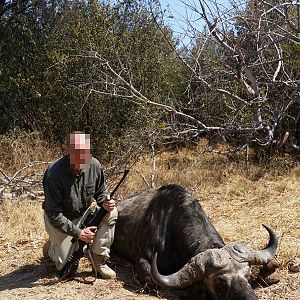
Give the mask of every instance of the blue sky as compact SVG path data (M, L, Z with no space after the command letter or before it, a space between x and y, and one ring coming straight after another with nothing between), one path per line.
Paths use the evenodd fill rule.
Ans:
M175 32L176 33L181 35L185 28L186 30L186 25L185 20L187 16L187 12L185 7L181 0L161 0L160 2L163 9L166 9L168 13L165 15L168 17L167 20L168 25L170 25Z
M199 31L203 30L204 22L199 19L199 15L194 12L186 7L182 2L189 3L187 4L198 6L199 8L199 1L191 0L160 0L162 8L167 10L167 13L165 15L165 20L168 25L173 29L175 35L180 37L180 39L184 44L189 43L189 41L193 36L193 32L189 27L188 34L192 36L190 37L185 34L187 27L186 19L192 20L192 26ZM220 9L229 9L230 7L229 0L217 0L220 5ZM243 2L242 0L238 0L236 1ZM206 2L209 3L209 1Z

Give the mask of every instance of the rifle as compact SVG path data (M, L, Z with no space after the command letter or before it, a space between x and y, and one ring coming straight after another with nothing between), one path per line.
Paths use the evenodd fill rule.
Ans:
M74 243L78 240L78 249L74 251L58 274L61 281L62 280L69 280L73 279L78 268L80 259L84 256L84 247L87 246L88 250L89 257L93 265L95 274L94 275L94 280L90 281L83 279L86 283L91 283L95 281L97 277L97 272L90 252L90 245L79 239L73 238L70 242ZM102 206L100 207L93 201L85 212L81 219L82 220L79 225L80 230L86 227L94 226L98 226L103 218L107 212ZM114 189L109 195L109 198L112 198L115 193L126 177L130 170L125 170L123 175L121 179Z

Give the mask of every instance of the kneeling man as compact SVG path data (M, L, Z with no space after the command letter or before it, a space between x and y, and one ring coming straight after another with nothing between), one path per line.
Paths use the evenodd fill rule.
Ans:
M99 161L91 156L90 135L80 132L72 132L68 138L68 154L51 163L44 175L43 184L45 195L45 200L43 203L45 226L46 230L49 235L49 242L44 247L43 251L44 255L48 255L55 263L57 269L60 271L68 259L78 245L70 240L74 237L92 245L93 256L97 269L98 274L104 279L108 279L115 278L116 273L105 264L109 257L110 249L114 236L114 229L118 214L115 205L115 201L107 197L104 174ZM105 209L107 213L101 222L98 227L87 227L81 230L78 226L81 218L86 210L90 205L94 201Z

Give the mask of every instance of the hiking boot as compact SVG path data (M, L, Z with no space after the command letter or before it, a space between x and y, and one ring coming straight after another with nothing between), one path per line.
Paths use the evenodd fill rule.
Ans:
M51 243L50 239L48 239L43 246L42 251L43 252L43 256L45 259L49 259L50 257L48 253L49 249L51 245Z
M98 255L94 253L93 254L93 258L95 263L96 269L98 273L102 279L112 279L116 278L116 273L110 268L106 265L107 257Z

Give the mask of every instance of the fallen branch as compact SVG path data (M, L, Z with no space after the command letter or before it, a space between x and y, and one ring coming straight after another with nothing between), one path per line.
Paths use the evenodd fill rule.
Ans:
M1 188L0 189L0 197L3 197L3 193L7 187L12 187L10 188L14 191L18 191L24 189L28 191L30 190L30 193L35 194L30 189L33 187L41 186L41 176L42 174L34 172L34 173L27 174L24 176L19 176L22 172L30 168L40 165L48 165L49 163L50 162L39 161L35 161L29 163L18 170L16 171L12 177L9 177L4 171L0 169L0 173L4 176L4 178L0 177L2 184L0 183ZM28 178L36 177L31 180Z

